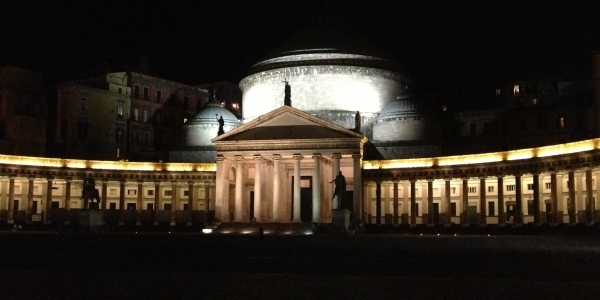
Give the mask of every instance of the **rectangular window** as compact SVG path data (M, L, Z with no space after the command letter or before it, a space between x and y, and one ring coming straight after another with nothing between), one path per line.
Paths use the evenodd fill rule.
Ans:
M506 185L506 191L515 191L515 187L517 186L513 185Z
M135 98L139 98L140 94L140 87L138 85L134 85L134 96Z
M114 210L116 210L117 209L116 204L115 202L111 202L110 204L109 202L109 209Z
M129 210L135 210L136 208L136 203L127 203L126 209Z
M123 142L124 140L124 128L118 127L116 129L116 141L119 142Z
M451 202L451 216L458 216L457 211L457 203L455 202Z
M147 203L146 206L146 210L154 210L154 206L153 203Z
M159 104L162 100L162 92L161 90L157 90L156 93L156 102L159 102Z
M533 215L535 213L535 209L534 202L533 200L528 200L527 202L527 206L528 212L527 210L527 215Z
M183 210L186 211L187 211L189 206L188 203L184 203L183 206Z
M532 191L534 190L534 186L533 183L529 183L528 185L527 183L527 189L528 191Z
M168 196L168 197L172 196L172 190L164 190L164 196Z
M116 149L116 158L119 159L121 158L121 149L122 148L118 147Z
M121 94L122 94L122 87L119 87L118 89L118 93Z
M88 106L87 102L87 98L83 97L81 97L80 100L79 111L83 113L87 112L87 108Z
M183 192L183 196L186 197L190 196L189 195L189 191L188 190L184 190Z
M116 196L117 194L117 189L115 188L111 188L109 191L109 195L112 196Z
M494 186L488 186L488 193L493 193L494 191Z
M551 188L551 182L546 182L545 184L545 188L546 190L550 190Z
M488 202L488 216L495 216L495 207L494 202Z
M518 85L514 85L513 90L514 95L519 95L520 91L520 86Z
M451 193L452 195L456 195L457 193L457 188L455 187L451 187Z
M566 128L566 122L564 117L559 117L557 121L557 129L562 129Z
M127 195L130 196L136 196L137 194L137 190L135 189L128 189L127 191Z
M153 189L149 189L148 191L147 189L147 196L154 196L154 190Z
M163 209L168 211L172 209L172 207L171 203L164 203L163 208Z
M496 89L495 94L497 95L495 96L500 96L501 94L501 89Z
M477 192L477 188L475 187L469 187L469 193L476 193Z
M123 103L119 102L118 104L117 102L117 118L118 120L122 120L123 118Z
M149 89L148 87L144 87L143 94L143 98L144 100L148 100L149 98Z
M143 122L148 122L148 110L144 109L143 114Z
M139 110L138 108L134 108L133 115L134 113L134 121L138 121L139 117Z

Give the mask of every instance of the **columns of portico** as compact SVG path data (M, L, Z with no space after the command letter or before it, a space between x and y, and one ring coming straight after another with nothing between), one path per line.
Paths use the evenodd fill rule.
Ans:
M14 212L14 197L15 183L15 179L16 175L9 175L9 180L8 209L9 219L14 220L19 216L15 216L13 212ZM18 211L18 206L17 209Z
M402 182L402 189L403 193L402 198L403 196L403 201L402 208L403 206L402 213L402 223L404 224L408 224L409 222L408 216L409 212L409 206L410 208L409 201L409 192L410 186L409 182L405 180L405 181Z
M399 223L398 200L399 200L398 185L398 180L393 180L393 225L398 225Z
M47 177L46 180L47 180L46 203L46 208L45 221L48 222L50 221L52 202L52 190L54 177Z
M379 181L376 181L376 225L381 225L381 201L382 203L381 194L381 181L377 180Z
M27 222L31 221L33 220L29 217L36 213L32 211L33 201L33 195L34 181L35 177L33 176L28 176L28 184L27 203L26 209L27 217Z
M123 224L125 208L125 183L127 182L123 179L122 178L119 182L120 184L119 203L119 224L121 225Z
M107 206L107 185L108 181L104 179L102 181L102 185L101 190L102 188L101 203L98 205L104 210L106 210Z
M446 216L445 220L445 224L449 225L452 223L451 216L452 218L451 205L451 185L450 178L445 178L444 181L444 192L445 210Z
M575 207L575 175L573 170L569 170L568 173L568 194L569 196L567 206L568 213L569 219L569 224L575 224L576 222Z
M427 224L434 224L433 205L433 179L427 179L427 207L428 213Z
M272 222L276 222L280 221L280 213L281 201L280 184L281 186L280 179L280 164L281 156L278 154L274 154L272 158L273 160L273 203Z
M479 221L480 225L484 225L487 224L487 218L486 187L486 178L485 176L481 176L479 177L480 181L480 216L479 214L480 219Z
M243 220L242 216L243 212L243 200L242 202L243 194L243 158L240 154L235 156L236 166L236 170L235 197L234 220L236 222L242 222Z
M204 204L205 219L207 224L211 224L212 220L211 221L210 208L210 200L211 202L210 195L210 183L209 181L205 181L204 185L205 187L204 192L205 192L204 196L204 200L205 206Z
M558 223L562 221L561 219L559 222L558 205L558 196L557 179L557 175L555 171L550 172L550 178L551 200L551 213L552 219L547 221L553 223Z
M263 160L261 155L254 155L255 168L254 181L254 219L258 222L262 222L261 209L262 193L261 189L262 181L262 175L261 171L262 167L262 160Z
M158 219L159 203L160 183L160 181L155 181L154 183L155 187L154 194L154 210L153 215L154 225L158 225Z
M503 175L497 175L497 186L498 208L498 225L503 226L506 222L505 208L504 195L504 190Z
M541 203L540 194L540 185L539 174L537 173L533 173L533 202L534 210L533 214L534 218L534 224L539 225L541 222L541 217L540 213L541 211L540 207Z
M410 212L411 210L410 223L412 226L416 225L416 217L418 212L416 206L416 180L412 179L410 181Z
M217 155L216 160L216 176L215 206L215 212L216 218L220 219L222 222L229 221L229 199L225 197L225 188L228 188L229 184L224 181L226 181L225 174L228 173L224 169L224 157L221 155Z
M468 224L468 178L462 178L462 208L461 219L462 224Z
M587 168L585 172L586 186L586 201L585 206L586 214L586 222L589 223L593 222L594 218L593 203L593 195L592 174L592 170L591 168Z
M190 219L191 217L191 213L194 209L193 206L196 201L195 200L194 185L194 181L190 180L186 183L188 183L188 200L187 204L188 204L187 209L190 214Z
M321 162L322 158L321 154L316 153L312 156L314 164L313 168L312 197L313 195L312 204L312 218L313 218L312 222L317 222L315 223L321 222L321 208L320 210L321 202L321 180L322 182L321 173Z
M292 217L293 222L301 222L300 215L300 201L301 197L300 190L300 161L302 158L302 154L293 154L294 164L294 168L293 191L293 219Z
M522 225L523 221L522 204L522 179L521 181L522 175L520 174L516 174L515 176L514 174L515 182L515 210L514 223L518 225Z
M341 154L335 152L332 156L332 178L336 178L340 171L340 164ZM340 204L340 200L342 200L335 197L336 202L332 203L332 209L337 208L341 208ZM332 187L332 191L336 189ZM331 184L334 185L333 181Z
M71 192L72 178L70 177L65 178L65 180L66 184L65 185L65 204L64 206L66 211L70 210Z
M175 225L176 223L176 214L178 202L178 192L179 194L178 188L178 184L177 180L172 180L171 183L171 209L170 216L171 214L170 221L171 219L170 225Z
M361 208L362 208L361 202L362 196L362 172L361 159L361 155L357 153L352 155L353 161L353 221L355 224L360 222L362 214Z
M580 171L575 174L575 192L576 192L574 209L575 213L575 222L585 222L585 211L584 197L583 175Z
M137 211L136 218L136 224L139 225L141 224L141 214L143 202L143 182L145 182L141 179L137 179L137 190L136 211Z

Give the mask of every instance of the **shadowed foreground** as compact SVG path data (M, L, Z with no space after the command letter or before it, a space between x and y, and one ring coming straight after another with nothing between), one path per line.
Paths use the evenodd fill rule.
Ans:
M600 239L596 236L503 236L499 237L475 236L299 236L267 235L261 245L256 235L140 234L63 234L8 233L0 235L0 283L3 299L119 299L134 298L153 299L220 298L233 299L325 299L377 297L407 299L593 299L600 293Z

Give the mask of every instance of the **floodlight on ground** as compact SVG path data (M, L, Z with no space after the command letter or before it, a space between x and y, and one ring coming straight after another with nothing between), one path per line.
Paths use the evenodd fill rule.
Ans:
M202 233L207 234L209 234L213 232L214 231L210 228L204 228L203 230L202 228Z

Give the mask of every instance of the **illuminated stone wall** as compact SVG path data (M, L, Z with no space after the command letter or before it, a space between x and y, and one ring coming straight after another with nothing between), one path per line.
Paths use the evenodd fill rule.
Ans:
M243 120L246 122L277 108L283 105L284 93L284 80L288 81L291 87L292 106L299 109L313 113L317 111L345 111L354 112L358 111L366 115L379 113L384 106L406 92L407 78L397 73L372 68L349 66L323 65L315 66L301 66L275 69L250 75L240 82L240 86L243 92ZM338 125L349 127L345 121ZM319 117L325 116L319 113ZM330 120L336 124L335 120ZM368 126L371 124L362 124Z

